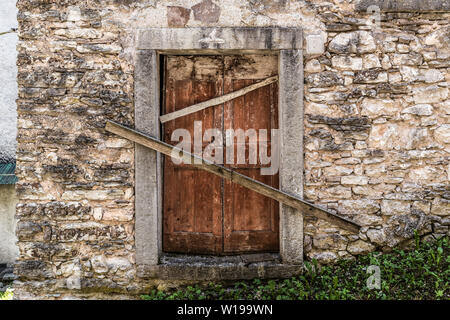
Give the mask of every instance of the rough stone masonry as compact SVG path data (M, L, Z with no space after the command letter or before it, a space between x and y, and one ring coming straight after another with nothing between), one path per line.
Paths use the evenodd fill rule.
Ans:
M315 258L321 263L331 263L340 258L351 258L376 250L388 251L397 246L409 247L416 234L427 239L449 235L450 215L450 92L450 18L448 1L379 1L379 15L367 11L367 1L335 0L220 1L96 0L18 0L19 19L18 72L19 97L18 102L17 172L18 178L17 234L20 254L14 270L19 279L15 281L16 298L76 298L125 297L144 292L154 286L166 286L165 281L141 279L137 276L134 241L134 144L105 132L104 127L107 118L133 127L135 36L137 28L156 27L242 26L295 26L303 28L306 42L304 56L304 129L304 189L305 199L352 218L365 226L358 235L350 234L320 220L305 219L304 251L307 259Z

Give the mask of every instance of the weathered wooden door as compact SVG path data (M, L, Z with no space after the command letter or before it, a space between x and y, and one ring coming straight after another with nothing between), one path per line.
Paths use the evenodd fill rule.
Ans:
M169 252L204 254L233 254L253 252L275 252L279 250L279 204L275 201L213 175L186 164L174 164L169 157L164 157L163 250ZM262 176L260 170L263 165L258 155L256 163L250 155L250 149L262 139L267 139L270 153L270 130L278 128L278 83L273 83L226 103L175 119L163 125L163 140L174 145L180 141L170 141L175 129L185 129L189 132L194 146L194 121L201 121L201 134L212 128L218 129L222 134L224 148L222 153L224 165L255 179L277 188L279 178L278 174ZM163 113L166 114L237 90L277 74L278 70L278 57L269 55L239 55L234 56L166 56L165 60ZM226 143L226 133L230 129L255 130L258 140L252 140L248 137L244 142L234 138L234 159L227 161L227 148L231 151L231 146ZM245 144L245 161L238 163L237 154L238 142ZM259 129L266 129L269 135L261 137ZM211 143L210 139L202 143L203 150Z

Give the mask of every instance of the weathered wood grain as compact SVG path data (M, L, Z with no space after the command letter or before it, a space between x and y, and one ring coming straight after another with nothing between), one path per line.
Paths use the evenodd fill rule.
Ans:
M161 123L165 123L172 120L179 118L210 107L222 104L226 102L244 95L259 88L263 87L272 83L278 81L278 76L274 76L257 83L231 93L196 104L177 111L166 114L160 117Z
M222 178L189 165L173 163L169 157L165 157L163 164L163 251L170 252L200 254L221 254L223 248L222 215L222 197L221 190ZM165 56L165 71L163 112L168 113L180 110L191 105L223 95L223 56ZM197 120L202 122L201 134L202 138L206 130L210 128L222 128L222 110L219 106L215 108L208 108L164 124L162 132L162 140L173 145L178 144L172 140L172 135L178 128L182 128L190 133L190 142L193 146L195 133L194 125Z

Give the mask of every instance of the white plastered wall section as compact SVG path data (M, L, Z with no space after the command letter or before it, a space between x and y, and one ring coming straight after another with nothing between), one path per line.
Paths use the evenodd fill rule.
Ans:
M16 138L17 130L16 126L17 120L16 106L17 92L17 69L16 62L17 54L16 47L18 39L17 33L14 31L17 27L17 17L16 0L2 0L0 8L0 77L2 85L0 87L0 161L8 161L14 159L15 155Z

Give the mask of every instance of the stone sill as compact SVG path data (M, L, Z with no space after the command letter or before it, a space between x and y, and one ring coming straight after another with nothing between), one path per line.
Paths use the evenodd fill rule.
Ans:
M367 9L372 6L376 6L379 7L381 12L450 12L450 0L361 0L356 3L355 8L356 12L367 12Z
M178 280L201 281L249 280L257 278L261 279L288 278L302 273L302 265L281 264L279 254L252 254L236 256L205 256L169 255L162 256L160 265L142 265L138 266L138 277L145 279Z

